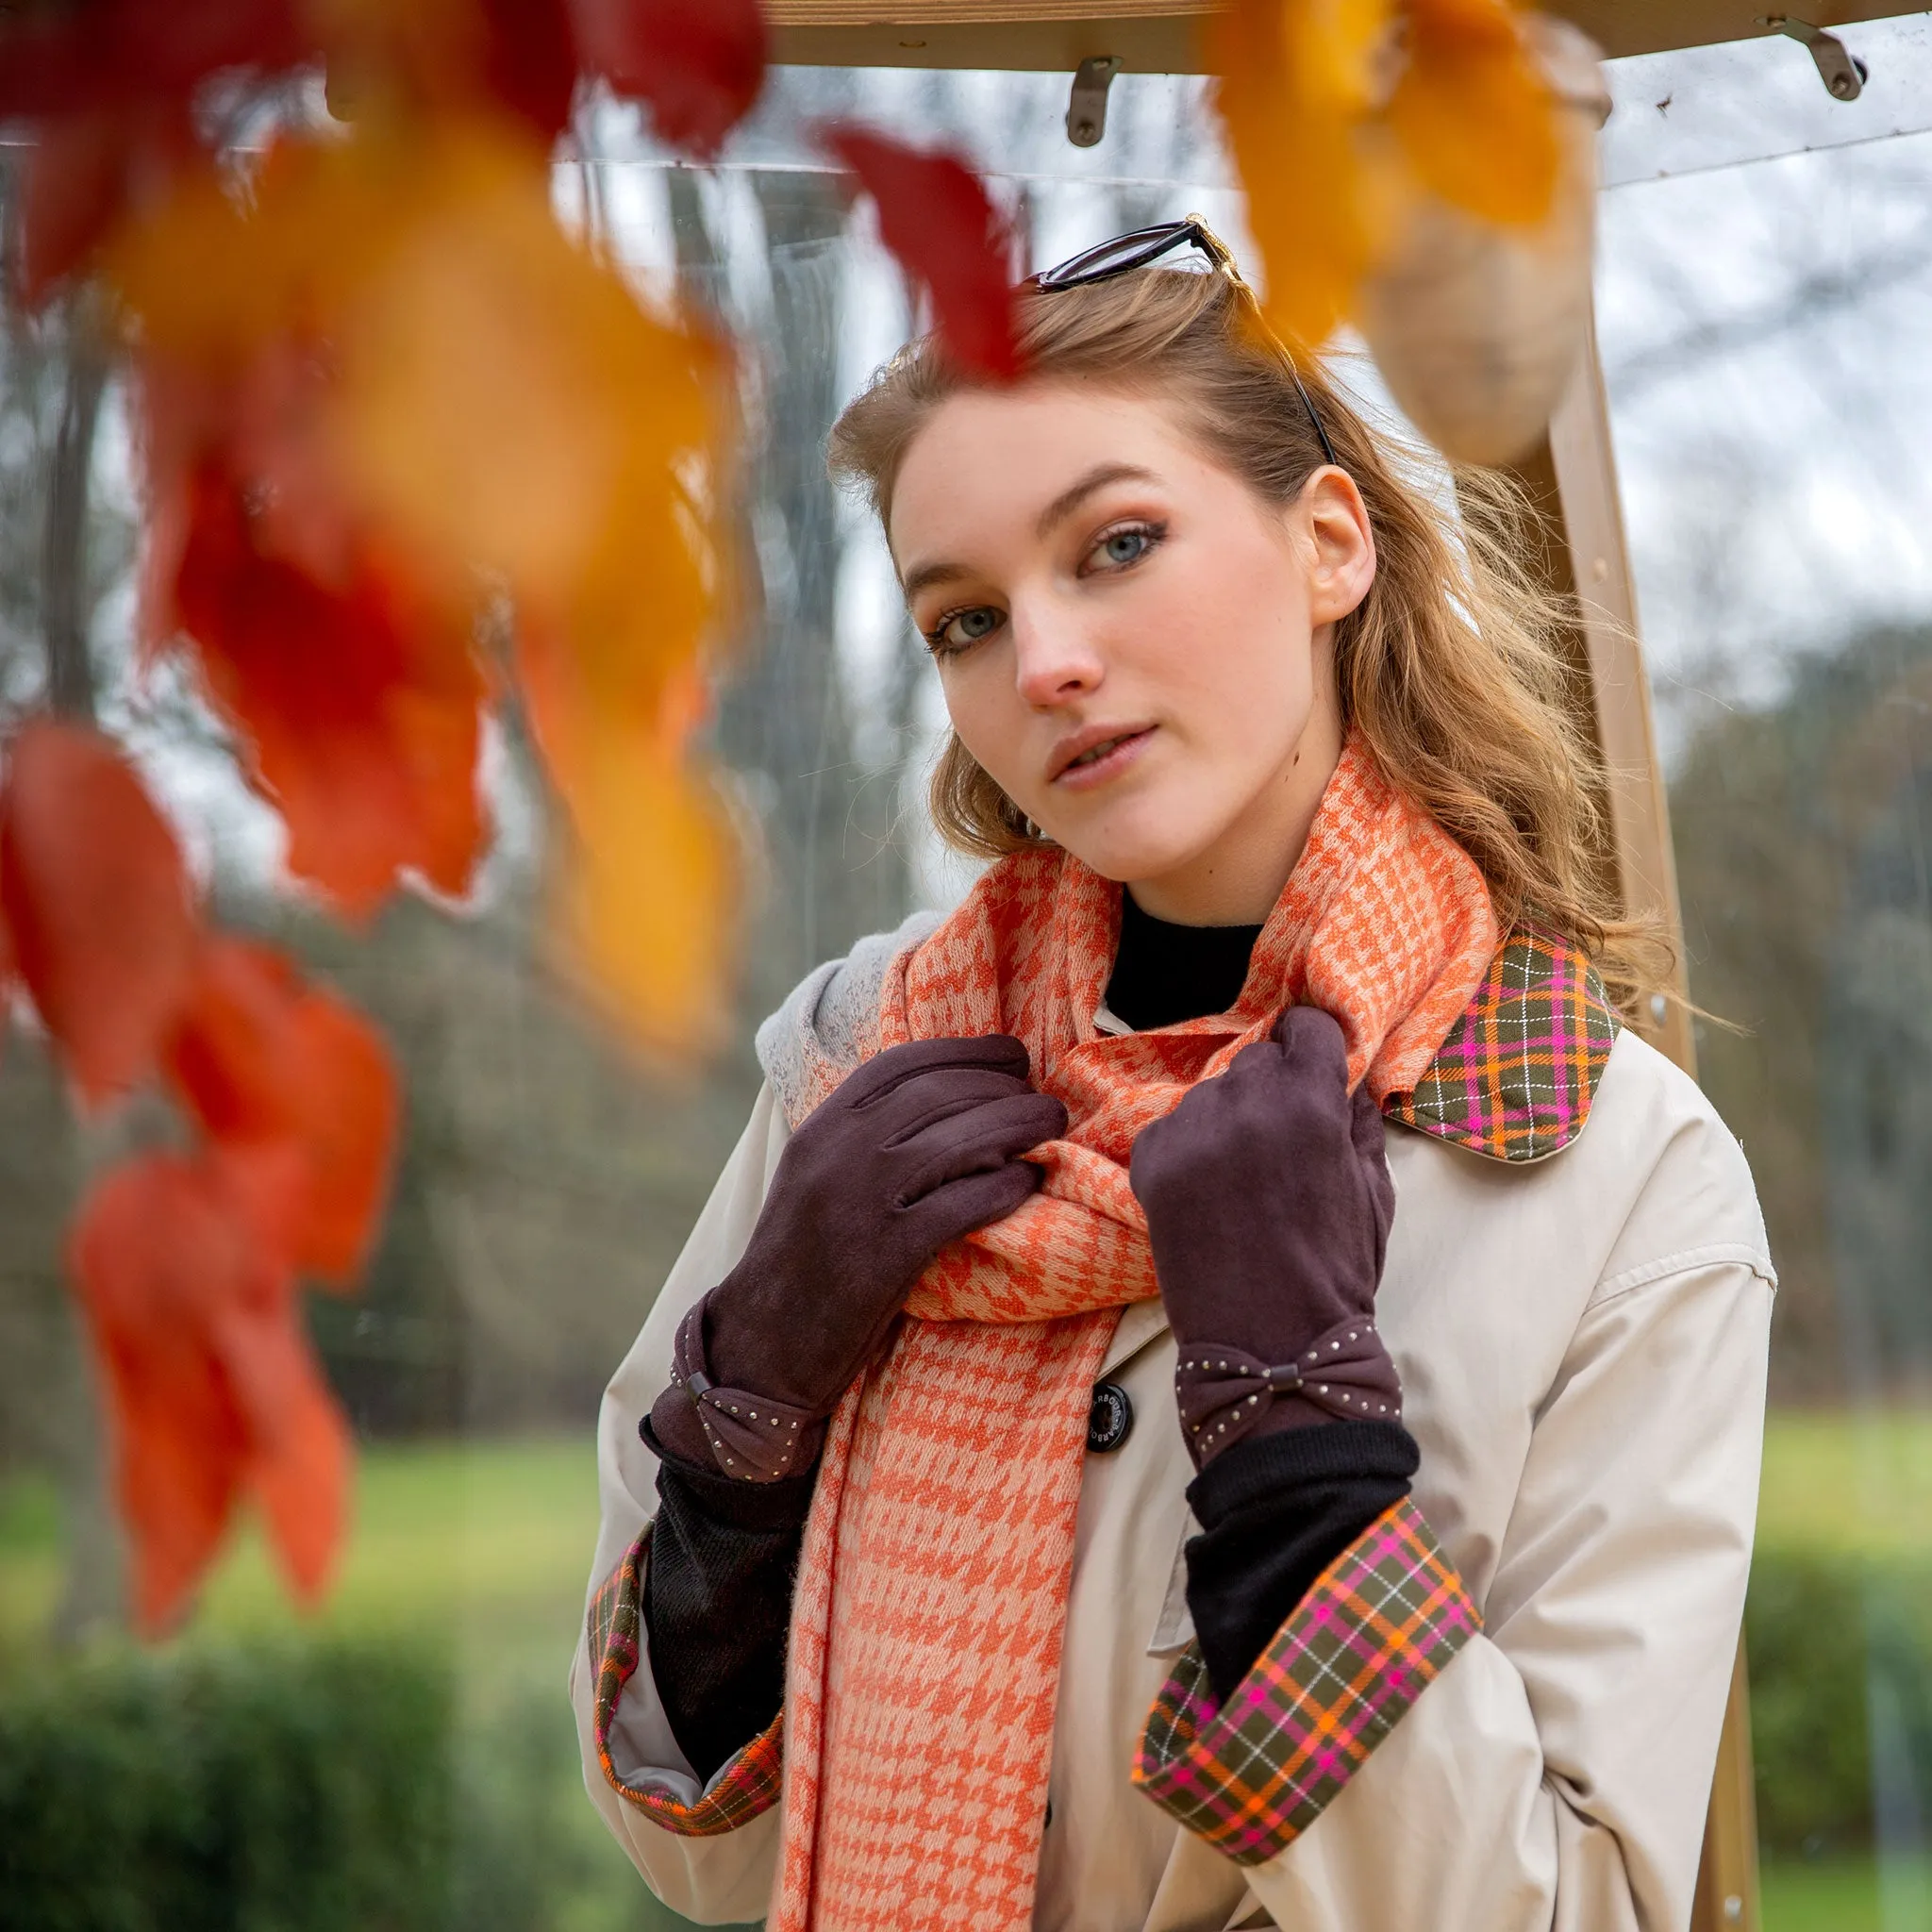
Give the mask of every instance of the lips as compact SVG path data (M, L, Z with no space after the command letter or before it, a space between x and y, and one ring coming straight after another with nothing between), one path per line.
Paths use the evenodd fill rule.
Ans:
M1058 782L1096 769L1116 756L1122 749L1147 736L1154 727L1142 724L1110 724L1088 726L1061 740L1055 747L1049 760L1050 782Z

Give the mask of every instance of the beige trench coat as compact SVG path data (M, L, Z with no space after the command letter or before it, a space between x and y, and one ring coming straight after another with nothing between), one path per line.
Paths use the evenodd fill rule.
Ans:
M1190 1633L1180 1549L1192 1529L1183 1495L1191 1474L1173 1409L1174 1345L1157 1302L1125 1312L1103 1372L1128 1391L1137 1421L1124 1446L1085 1465L1035 1922L1052 1932L1198 1932L1249 1924L1349 1932L1661 1932L1686 1925L1754 1531L1774 1272L1742 1151L1692 1082L1629 1031L1618 1037L1583 1134L1545 1160L1509 1167L1398 1126L1388 1133L1398 1207L1377 1310L1405 1383L1406 1419L1422 1450L1413 1495L1485 1621L1307 1832L1268 1863L1241 1868L1192 1836L1130 1785L1129 1769L1149 1707ZM655 1464L636 1427L666 1379L676 1322L741 1254L788 1133L768 1090L604 1402L598 1431L602 1522L591 1589L616 1566L655 1510ZM698 1922L753 1921L767 1910L778 1844L778 1810L717 1838L677 1837L620 1796L601 1772L591 1732L592 1672L580 1641L570 1675L591 1800L659 1898ZM692 1802L699 1790L657 1703L646 1659L622 1693L610 1744L616 1771Z

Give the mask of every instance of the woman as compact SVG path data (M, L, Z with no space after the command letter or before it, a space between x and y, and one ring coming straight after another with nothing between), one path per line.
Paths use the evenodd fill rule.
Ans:
M1552 618L1491 535L1501 498L1471 482L1459 529L1327 383L1272 343L1220 243L1194 222L1110 242L1022 292L1026 378L979 386L921 341L882 371L834 432L834 469L869 491L942 684L955 734L934 782L940 826L994 862L962 905L815 973L758 1036L767 1091L603 1408L603 1531L574 1686L592 1796L657 1892L688 1916L786 1927L1428 1928L1456 1932L1684 1925L1749 1561L1774 1274L1743 1157L1692 1083L1618 1023L1603 984L1643 992L1641 934L1617 924L1597 885L1591 768L1565 718ZM1209 273L1150 264L1187 242Z

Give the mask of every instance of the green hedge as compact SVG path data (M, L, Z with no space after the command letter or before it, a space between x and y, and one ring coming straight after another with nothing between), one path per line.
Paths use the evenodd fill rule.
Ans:
M25 1674L0 1690L0 1926L10 1932L393 1932L458 1925L466 1932L525 1932L547 1922L546 1896L570 1890L566 1833L545 1834L541 1819L566 1795L558 1774L575 1770L567 1722L556 1698L544 1729L500 1722L480 1749L466 1750L457 1724L451 1674L427 1649L337 1641L281 1641L181 1655L127 1655Z
M1872 1843L1874 1822L1871 1715L1874 1701L1889 1711L1889 1746L1923 1791L1932 1788L1932 1566L1860 1567L1842 1558L1762 1552L1754 1566L1746 1620L1759 1832L1766 1857L1812 1857L1861 1850Z

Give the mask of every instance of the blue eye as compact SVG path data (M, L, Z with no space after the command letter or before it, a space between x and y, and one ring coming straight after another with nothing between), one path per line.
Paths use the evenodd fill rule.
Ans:
M938 655L963 650L992 634L1003 621L1003 613L993 607L974 607L947 613L924 635L929 647Z
M1133 523L1118 526L1100 537L1090 551L1085 570L1121 570L1130 568L1144 560L1165 540L1166 525L1150 523Z

